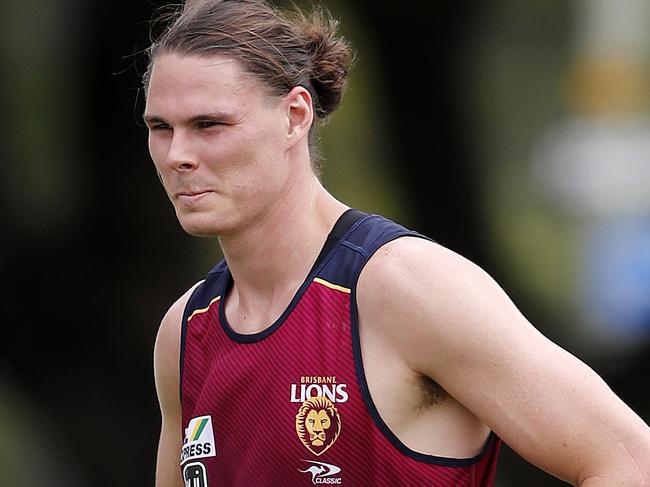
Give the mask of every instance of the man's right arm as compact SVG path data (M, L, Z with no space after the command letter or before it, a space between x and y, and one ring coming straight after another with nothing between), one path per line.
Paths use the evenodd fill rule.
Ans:
M154 351L154 370L156 387L162 416L161 432L159 441L156 470L156 487L182 487L183 483L180 472L180 451L182 443L181 424L181 407L179 393L179 368L181 325L184 308L195 286L194 286L172 305L162 320L157 336Z

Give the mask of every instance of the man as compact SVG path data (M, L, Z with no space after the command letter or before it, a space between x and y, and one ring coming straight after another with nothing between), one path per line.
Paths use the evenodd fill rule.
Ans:
M492 485L500 441L505 441L523 457L561 479L580 486L650 486L650 430L587 366L545 338L525 319L495 282L475 265L451 251L384 218L351 210L321 186L313 144L314 120L324 120L339 104L352 56L349 46L335 33L335 23L320 14L283 16L262 0L202 0L185 7L150 49L150 67L144 81L148 99L145 112L151 156L183 229L195 236L218 236L225 258L200 282L174 303L162 321L155 348L155 375L163 419L157 463L157 486L350 484L355 485Z

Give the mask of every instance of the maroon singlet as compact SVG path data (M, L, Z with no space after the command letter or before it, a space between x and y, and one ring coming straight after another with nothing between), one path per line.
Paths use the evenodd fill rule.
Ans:
M357 279L364 265L377 249L393 239L408 235L421 236L383 218L350 210L340 219L333 234L340 234L321 257L283 315L267 329L254 335L241 335L232 330L224 315L224 298L233 283L225 261L218 264L192 294L185 309L181 346L181 388L183 441L181 467L186 487L343 485L348 486L493 486L500 441L491 433L482 452L477 457L462 459L438 457L415 452L403 444L382 421L369 394L361 358L355 295Z

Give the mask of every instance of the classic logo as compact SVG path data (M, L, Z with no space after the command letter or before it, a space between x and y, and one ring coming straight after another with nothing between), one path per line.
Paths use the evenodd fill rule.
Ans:
M216 447L212 425L211 416L208 415L194 418L190 420L188 426L185 430L185 436L181 452L181 464L191 459L210 457L216 456Z
M317 396L306 400L300 407L296 416L296 432L301 442L309 451L318 456L325 452L335 443L339 436L341 429L341 420L338 411L332 402L326 397Z
M327 484L331 485L342 484L342 477L333 477L341 472L341 468L334 465L322 462L303 460L305 462L312 465L310 467L304 470L299 470L300 472L312 474L312 483L316 485Z
M208 487L207 477L207 473L204 465L198 462L188 464L184 467L182 475L185 487Z

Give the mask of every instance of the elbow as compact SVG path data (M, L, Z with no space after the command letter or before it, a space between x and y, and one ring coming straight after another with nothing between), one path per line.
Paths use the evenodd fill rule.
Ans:
M625 445L622 445L630 459L630 472L633 483L629 485L643 487L650 487L650 435L646 435L645 440L640 447L631 454L629 449L625 448Z
M614 455L609 458L607 464L603 465L602 464L587 475L581 475L578 482L575 485L582 487L650 487L650 441L639 448L631 448L623 442L619 442L616 446L617 451L621 455Z
M612 469L606 473L590 475L585 477L573 484L578 487L650 487L650 477L648 477L648 471L642 472L636 465L632 468L621 468L620 465L617 469Z
M638 478L639 476L638 485L640 487L650 487L650 448L648 448L648 452L643 460L642 464L637 463L637 470L639 473Z

